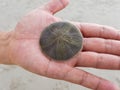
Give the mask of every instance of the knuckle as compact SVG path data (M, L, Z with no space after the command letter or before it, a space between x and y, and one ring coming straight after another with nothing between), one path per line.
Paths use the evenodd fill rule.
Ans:
M112 49L112 47L113 41L111 40L104 40L105 49L105 53L110 53Z
M99 37L102 37L105 32L105 28L106 27L102 26L99 32Z
M82 79L80 81L80 85L83 85L85 83L88 76L88 73L86 71L84 74L83 72Z
M120 70L120 57L118 57L119 63L118 69Z
M119 41L120 39L120 31L118 31L117 38Z
M99 79L98 83L96 85L94 90L99 90L101 82L101 79Z
M97 58L95 68L100 68L100 66L102 62L101 62L103 58L101 55L97 55Z

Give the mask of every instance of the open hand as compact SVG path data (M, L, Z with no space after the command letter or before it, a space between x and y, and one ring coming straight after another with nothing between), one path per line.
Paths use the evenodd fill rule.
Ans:
M50 2L30 12L25 16L22 19L17 25L14 32L13 30L12 33L12 39L9 46L9 53L10 63L18 65L34 73L51 78L63 80L67 81L84 86L90 88L94 90L119 90L117 86L106 80L79 69L75 67L90 67L102 69L110 69L119 70L120 68L120 33L119 31L114 29L114 28L109 27L95 24L89 24L70 21L80 29L82 33L84 38L83 47L83 51L78 53L78 55L70 60L63 62L55 62L54 60L50 60L40 51L39 40L42 30L47 26L54 22L62 21L61 19L54 16L55 13L62 9L67 5L69 1L67 0L50 0Z

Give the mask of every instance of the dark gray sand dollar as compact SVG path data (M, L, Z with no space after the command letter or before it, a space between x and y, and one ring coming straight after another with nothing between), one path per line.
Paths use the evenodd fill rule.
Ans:
M45 28L42 33L40 39L39 43L41 47L42 52L46 55L55 60L60 60L58 61L62 60L65 61L63 60L67 60L71 58L77 54L82 48L82 46L83 38L81 33L79 29L76 28L73 24L66 22L58 22L54 23Z

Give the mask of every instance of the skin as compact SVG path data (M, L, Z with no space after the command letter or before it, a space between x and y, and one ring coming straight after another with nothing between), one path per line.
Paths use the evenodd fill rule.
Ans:
M75 67L90 67L101 69L103 69L120 70L120 31L117 30L111 27L95 24L74 22L70 22L72 23L81 30L82 33L84 38L83 45L83 51L78 53L75 57L67 61L63 62L56 62L47 58L40 50L39 47L39 38L43 29L47 26L54 22L61 21L63 21L61 19L54 16L54 14L67 6L69 1L67 0L50 0L49 2L42 6L30 12L22 18L20 22L19 21L14 31L8 32L1 32L0 39L0 63L3 64L9 64L18 65L31 72L44 76L51 78L63 80L77 84L87 87L94 90L120 90L118 87L111 82L99 77L82 70Z

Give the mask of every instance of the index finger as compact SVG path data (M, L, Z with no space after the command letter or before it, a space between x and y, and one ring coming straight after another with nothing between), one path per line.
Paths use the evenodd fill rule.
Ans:
M108 39L120 40L120 31L112 27L103 25L96 24L90 23L76 23L79 28L83 34L84 37L96 37Z

